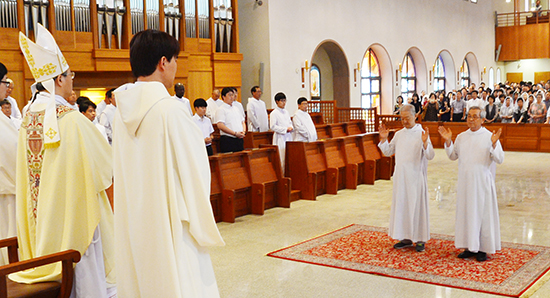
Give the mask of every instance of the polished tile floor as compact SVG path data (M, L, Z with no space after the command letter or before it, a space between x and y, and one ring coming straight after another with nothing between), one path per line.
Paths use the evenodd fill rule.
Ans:
M480 293L437 286L385 277L266 257L269 252L319 235L353 223L388 227L392 188L392 181L379 180L373 185L360 185L357 190L340 190L337 195L320 195L316 201L294 201L290 209L278 208L267 210L264 216L249 215L241 217L233 224L219 223L218 226L227 246L210 249L221 297L442 297L502 297ZM550 246L550 154L506 152L504 164L498 166L496 181L500 212L502 241ZM436 148L436 157L428 164L428 181L430 192L430 227L432 233L454 235L454 227L457 163L449 160L443 150ZM532 297L550 297L550 281L541 287Z

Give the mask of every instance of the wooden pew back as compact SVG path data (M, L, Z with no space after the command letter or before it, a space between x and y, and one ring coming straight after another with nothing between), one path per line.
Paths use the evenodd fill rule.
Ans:
M331 138L343 137L347 135L345 131L346 123L331 123L333 124L328 124L329 134Z

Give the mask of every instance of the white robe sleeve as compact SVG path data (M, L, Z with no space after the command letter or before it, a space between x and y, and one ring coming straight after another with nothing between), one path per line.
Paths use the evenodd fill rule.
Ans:
M386 140L384 143L379 143L378 146L385 157L386 156L391 156L395 154L395 145L393 142L393 138L391 143Z
M498 164L502 164L504 160L504 154L500 141L497 141L496 149L495 147L494 149L492 145L490 151L491 160Z
M253 103L249 101L247 105L247 116L249 120L249 130L255 132L259 131L259 127L260 127L256 111L255 112L255 107Z
M458 153L455 147L453 142L451 140L451 144L448 146L447 146L445 141L444 148L445 146L445 151L447 154L450 160L457 160L458 158Z
M428 140L428 143L426 149L424 149L424 145L422 143L422 151L424 155L428 160L432 160L435 156L435 152L432 145L431 140Z
M295 115L293 118L293 124L295 131L296 134L307 140L309 139L309 132L307 128L303 122L299 114L295 114Z

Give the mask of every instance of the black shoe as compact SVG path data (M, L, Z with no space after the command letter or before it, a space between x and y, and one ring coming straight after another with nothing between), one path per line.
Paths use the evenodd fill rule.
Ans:
M417 242L415 248L417 252L423 252L425 249L425 243L421 242Z
M458 255L458 258L464 259L467 258L474 257L472 256L477 256L477 253L474 253L466 249L467 250L465 250L461 253Z
M413 245L412 241L408 240L404 240L400 241L393 246L396 249L401 249L407 247L411 247Z
M480 262L483 262L487 260L487 254L484 252L480 252L482 251L478 252L476 256L476 260Z

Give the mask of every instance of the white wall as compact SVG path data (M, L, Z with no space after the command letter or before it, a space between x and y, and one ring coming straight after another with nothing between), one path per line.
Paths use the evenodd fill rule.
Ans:
M312 64L316 64L319 67L321 76L321 100L334 100L333 82L332 69L332 65L329 57L326 51L322 47L317 50L316 54L311 61Z
M258 6L254 0L239 0L238 3L240 51L243 55L243 61L241 62L242 80L242 87L241 96L243 105L245 109L249 97L251 97L250 90L253 86L257 85L261 86L264 93L261 99L265 101L268 108L270 108L271 81L270 62L270 50L269 23L268 12L269 2L264 0L262 6ZM264 79L262 83L259 81L260 63L264 62Z
M324 40L331 39L341 45L349 63L350 75L350 106L360 106L360 84L353 86L353 70L357 63L361 61L368 46L376 43L382 45L389 54L394 76L395 70L409 48L416 47L421 51L430 68L441 50L447 50L451 55L455 63L455 69L459 69L463 59L468 52L473 52L476 56L480 68L495 66L494 57L494 11L492 1L479 1L478 5L463 1L419 0L415 1L405 0L382 1L376 0L303 0L299 1L287 0L263 0L269 3L269 52L271 79L271 97L278 91L284 91L289 99L294 99L302 96L309 97L308 87L301 89L301 79L299 70L306 60L311 61L314 50ZM241 51L245 56L252 54L245 51L245 45L254 42L254 36L240 33ZM391 92L382 93L384 104L391 103L397 95L394 87ZM250 73L248 64L243 63L243 83L251 80L244 77ZM287 107L291 113L296 109L296 101L289 100ZM259 17L253 14L247 15L239 14L240 20ZM382 77L383 81L389 81L395 88L395 77L386 78ZM244 3L251 2L251 0L239 0L239 7ZM242 21L240 25L242 31L245 25ZM429 85L427 91L433 90L433 86ZM428 74L426 70L420 73Z
M502 76L502 80L506 82L506 73L523 73L523 81L530 81L534 83L539 83L534 81L534 72L545 72L550 71L550 59L529 59L527 60L521 60L513 62L504 63L501 69L503 71ZM495 74L496 76L496 69Z

